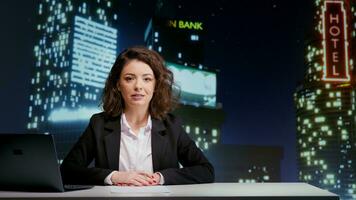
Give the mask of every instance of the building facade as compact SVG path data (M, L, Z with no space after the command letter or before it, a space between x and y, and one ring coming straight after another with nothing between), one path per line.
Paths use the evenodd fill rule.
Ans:
M347 0L343 1L316 0L314 20L315 27L306 44L306 70L304 79L297 89L294 95L296 111L298 167L299 171L299 180L339 194L342 199L356 199L356 178L355 157L356 153L355 128L356 123L355 102L355 71L354 67L355 51L355 3Z
M35 60L31 82L27 128L29 132L54 134L59 157L63 158L88 123L89 118L92 114L100 111L99 104L102 90L107 76L116 58L118 46L117 40L118 36L117 23L117 7L114 1L104 0L57 1L52 0L43 0L38 2L36 30L36 39L34 48Z

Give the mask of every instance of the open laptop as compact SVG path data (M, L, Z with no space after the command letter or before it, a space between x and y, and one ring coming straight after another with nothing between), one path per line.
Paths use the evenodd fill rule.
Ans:
M52 191L63 192L67 190L86 189L93 187L94 186L86 186L80 185L76 186L70 185L63 185L60 172L54 141L52 135L36 134L0 134L0 190L12 190L35 191L45 191L47 192Z

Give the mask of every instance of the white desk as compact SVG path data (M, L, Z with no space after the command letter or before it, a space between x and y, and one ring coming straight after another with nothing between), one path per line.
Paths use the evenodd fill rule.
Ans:
M213 183L209 184L183 185L165 186L169 188L170 193L142 193L132 194L115 193L111 192L111 188L116 186L96 186L92 189L59 193L44 193L24 192L4 191L0 191L0 198L2 199L21 198L36 199L40 198L61 200L59 199L86 199L90 198L97 199L156 199L162 200L169 199L229 199L237 199L254 200L261 199L265 200L270 199L287 200L291 199L324 200L339 200L338 196L330 192L318 188L305 183L253 183L249 184L243 183Z

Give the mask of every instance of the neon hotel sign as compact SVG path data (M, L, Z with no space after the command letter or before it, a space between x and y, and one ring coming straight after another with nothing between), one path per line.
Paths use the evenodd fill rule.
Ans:
M323 62L324 60L323 73L323 81L346 82L350 81L349 67L348 58L348 49L347 32L346 13L344 7L344 2L340 1L325 1L322 15L323 23L323 41L324 55Z

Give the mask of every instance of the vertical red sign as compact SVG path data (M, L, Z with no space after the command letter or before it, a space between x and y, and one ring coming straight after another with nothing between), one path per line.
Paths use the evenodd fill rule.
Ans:
M323 43L324 53L323 80L325 81L346 82L350 81L349 66L348 59L348 49L347 32L346 13L344 7L344 2L340 1L325 1L323 12Z

